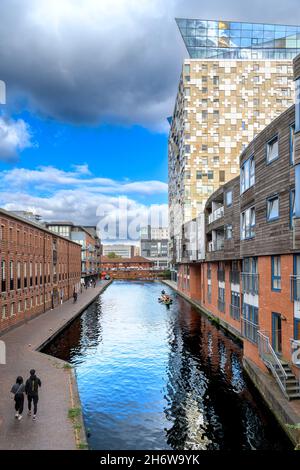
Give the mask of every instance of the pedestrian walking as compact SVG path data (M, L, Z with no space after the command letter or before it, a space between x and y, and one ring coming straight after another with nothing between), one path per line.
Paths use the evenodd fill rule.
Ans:
M77 293L75 289L74 288L73 294L74 304L77 300Z
M34 369L30 370L30 377L27 379L25 387L25 392L27 396L28 402L28 416L31 416L31 412L32 402L33 404L33 420L37 419L36 418L37 410L37 406L39 398L39 389L41 386L41 380L36 376L36 372Z
M16 383L12 386L11 390L11 394L12 392L15 403L15 412L16 410L15 418L19 420L19 422L22 418L22 416L24 405L24 397L25 387L23 382L23 378L19 375L16 380Z

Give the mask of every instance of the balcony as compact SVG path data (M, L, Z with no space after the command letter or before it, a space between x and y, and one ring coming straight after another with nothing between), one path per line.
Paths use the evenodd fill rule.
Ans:
M224 216L224 206L222 206L212 212L209 216L208 219L208 223L210 224L215 221L219 219Z
M230 282L233 284L240 284L240 271L230 271Z
M208 251L211 252L220 251L224 249L224 239L219 239L221 240L210 241L208 244Z
M242 278L242 292L245 293L255 295L259 293L259 275L256 273L248 273L243 272L242 274L241 272Z
M294 301L300 301L300 276L296 276L294 275L290 277L291 289L291 300Z

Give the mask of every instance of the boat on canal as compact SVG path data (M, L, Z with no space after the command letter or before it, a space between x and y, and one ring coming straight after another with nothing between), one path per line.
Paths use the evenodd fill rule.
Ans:
M171 305L173 301L172 298L166 295L162 295L162 296L158 298L158 300L159 302L164 304L167 305Z

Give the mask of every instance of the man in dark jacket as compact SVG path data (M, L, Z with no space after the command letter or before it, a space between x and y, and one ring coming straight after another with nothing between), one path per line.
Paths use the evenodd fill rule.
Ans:
M30 369L30 376L26 382L25 388L25 392L27 396L28 400L28 413L29 417L31 414L31 403L33 402L34 409L33 412L33 420L37 419L36 418L37 410L37 405L39 397L38 392L39 387L41 387L41 380L36 376L36 372L33 368L31 371Z

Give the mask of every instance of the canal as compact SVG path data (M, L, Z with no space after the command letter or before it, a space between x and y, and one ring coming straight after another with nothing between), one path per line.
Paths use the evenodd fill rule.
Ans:
M90 448L115 450L140 449L232 450L255 449L277 450L291 449L291 444L243 373L241 346L183 299L159 282L115 281L96 301L46 348L44 352L68 361L75 367L86 429L88 430ZM169 307L159 304L157 300L163 288L172 294L175 302Z

